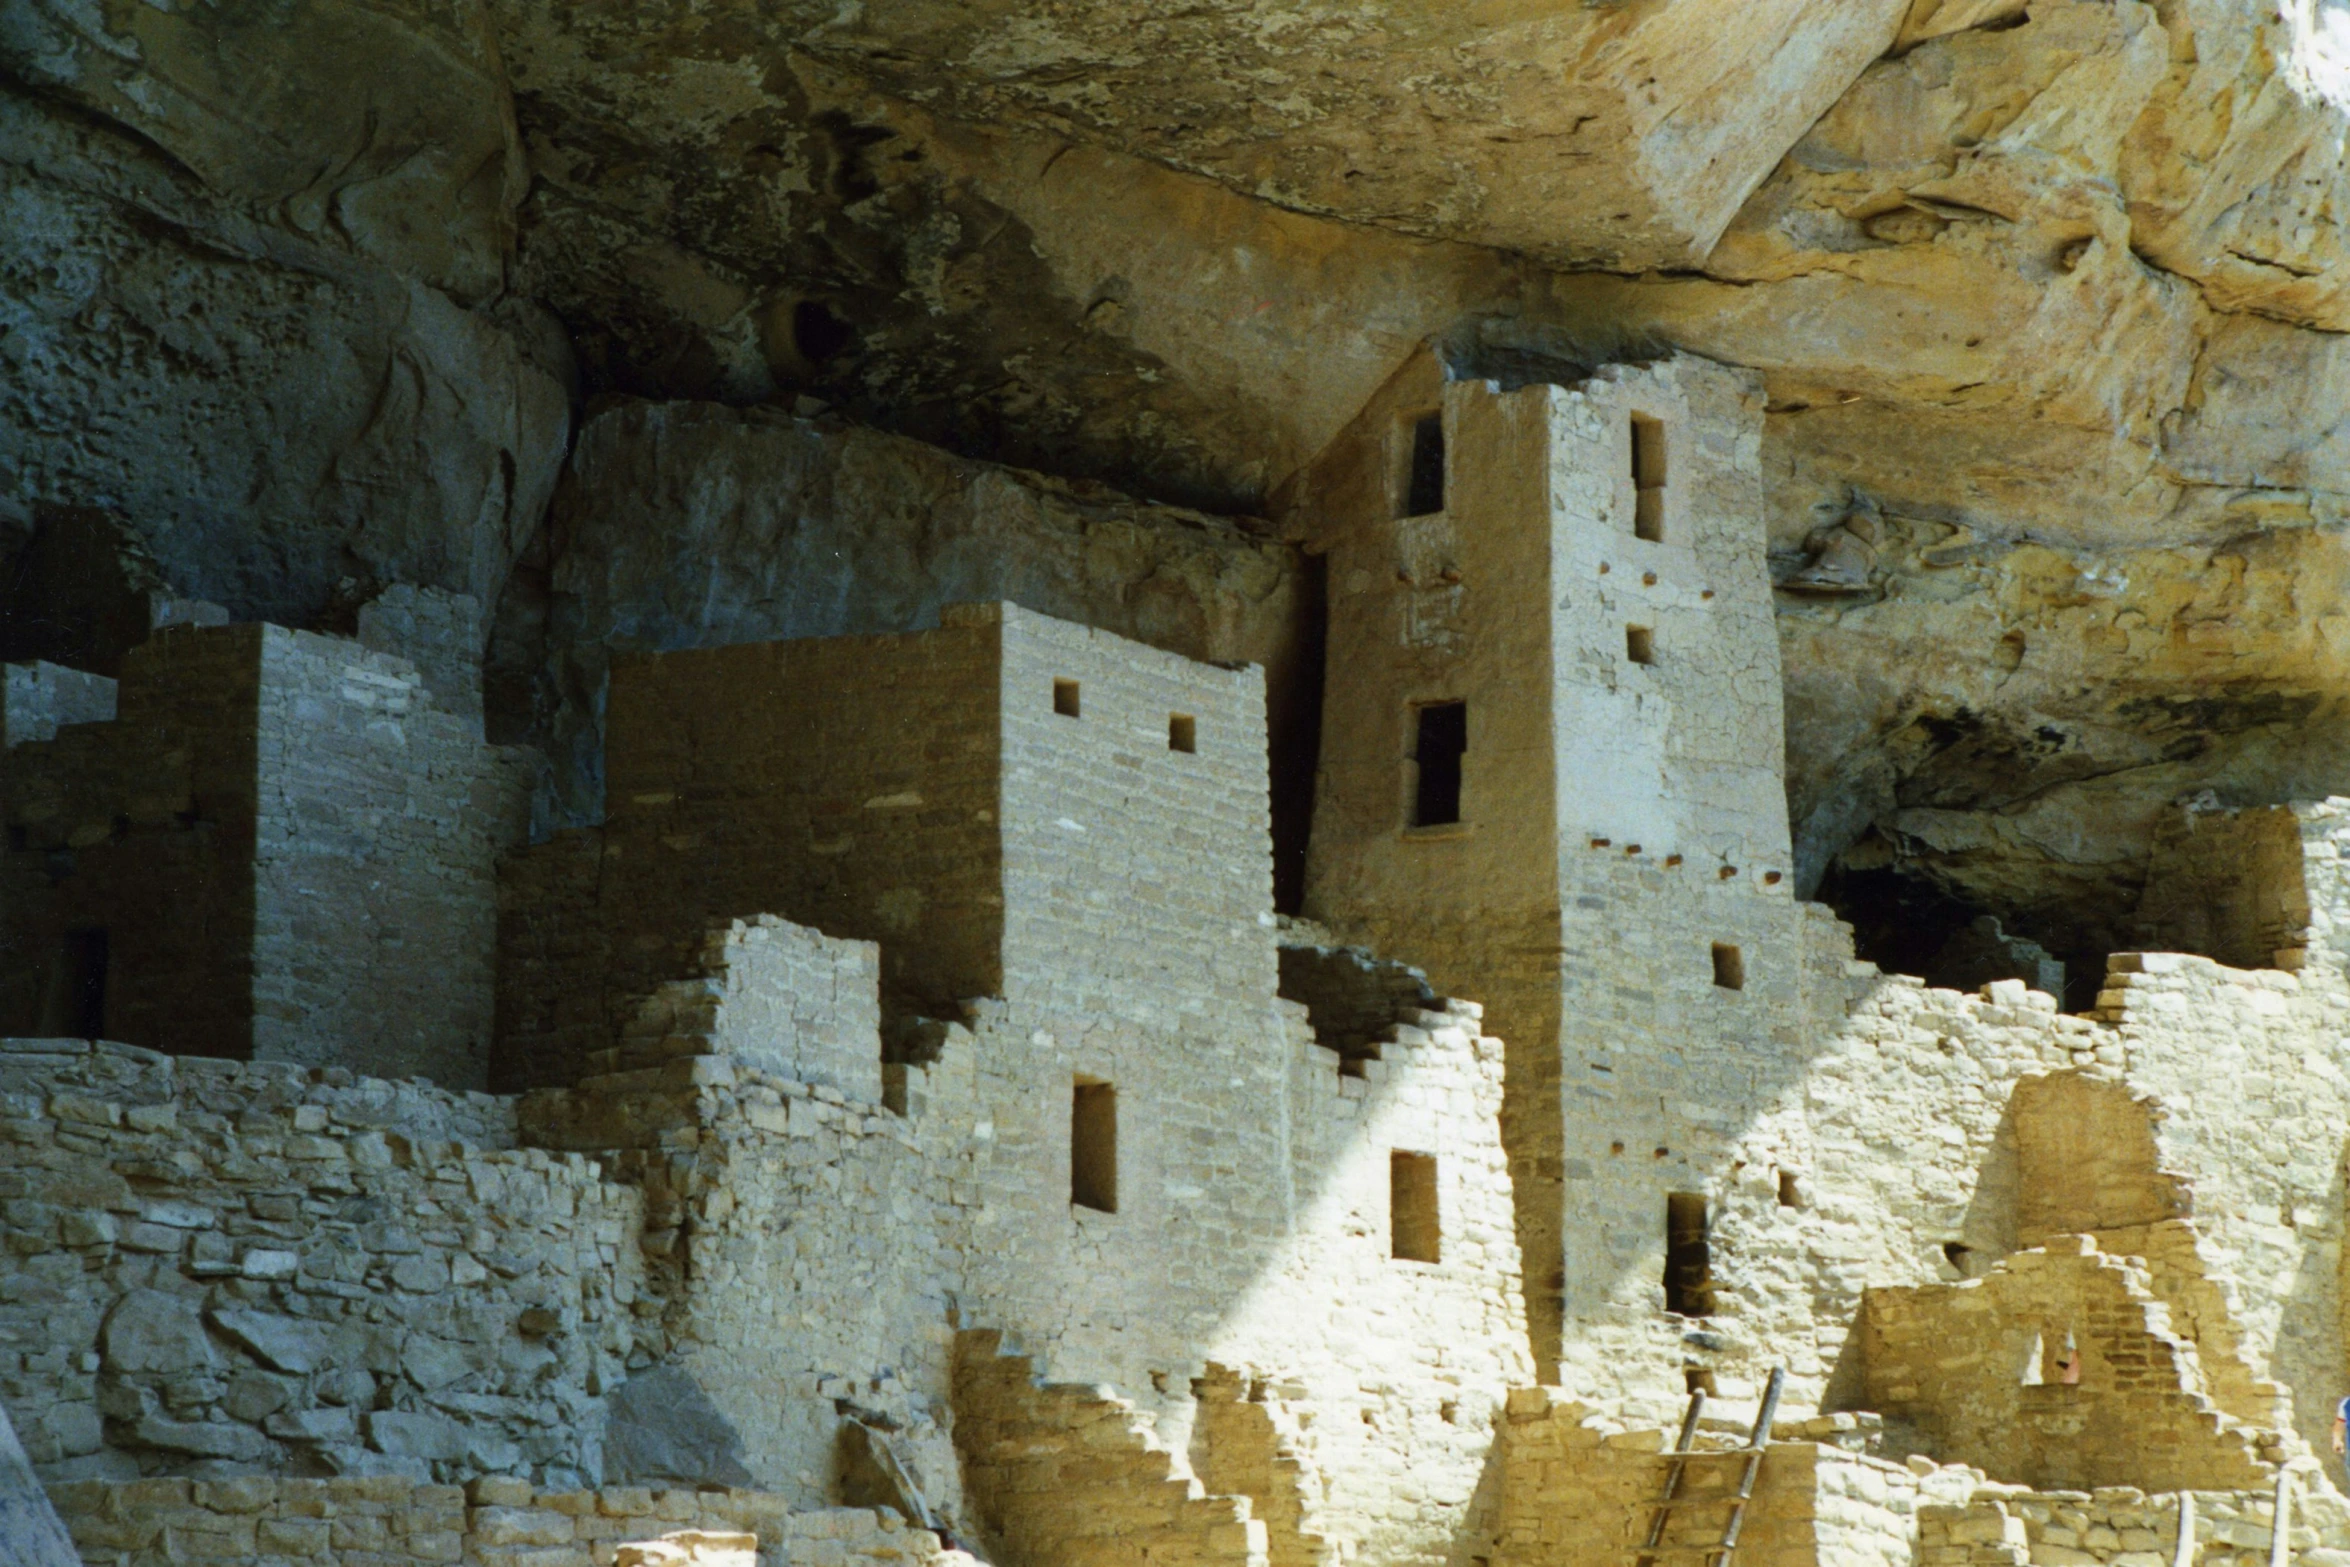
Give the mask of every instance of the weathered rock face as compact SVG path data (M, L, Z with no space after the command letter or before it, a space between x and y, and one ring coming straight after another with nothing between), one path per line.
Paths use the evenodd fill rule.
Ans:
M31 502L103 507L128 518L176 586L249 615L308 621L342 579L419 582L492 599L545 508L568 423L565 354L550 321L518 302L495 308L523 177L501 75L477 12L423 15L324 3L203 25L153 8L16 7L0 30L0 493L17 516Z
M1772 540L1787 562L1856 505L1887 530L1818 567L1856 592L1784 596L1794 820L1810 886L1852 848L2041 936L2129 893L2145 825L2179 794L2345 789L2311 736L2332 720L2335 529L2350 512L2344 142L2350 114L2350 10L2337 0L2274 8L2237 0L1784 0L1450 10L1405 0L1269 14L1224 2L1165 15L1083 0L1052 8L513 0L308 1L237 15L37 0L0 25L0 558L36 502L120 513L176 592L302 622L404 581L495 602L549 508L573 388L742 407L819 396L843 417L947 448L1226 514L1261 513L1425 338L1466 328L1585 361L1677 346L1763 371ZM983 526L997 565L941 568L853 491L819 532L883 540L825 593L730 566L708 600L637 622L632 596L686 605L670 575L698 548L748 561L697 496L598 511L594 485L641 497L715 462L746 498L767 481L739 455L780 436L713 410L669 423L642 409L602 428L503 616L501 723L554 745L567 810L591 807L596 648L867 626L1014 583L1051 596L1055 545ZM2250 541L2283 610L2224 632L2200 608ZM1041 608L1115 615L1122 568ZM887 447L921 492L941 459ZM808 515L791 479L771 515Z
M1040 17L1021 5L867 4L851 17L811 16L804 47L864 67L902 92L982 123L1012 120L1200 171L1251 194L1340 217L1524 252L1558 265L1682 266L1700 263L1739 204L1791 141L1898 35L1908 0L1683 0L1636 6L1533 6L1493 12L1398 0L1372 5L1308 4L1273 18L1237 2L1158 13L1093 0Z
M1882 530L1876 585L1856 597L1780 594L1782 644L1788 683L1789 794L1802 891L1835 871L1897 871L1936 885L1971 907L1998 910L2074 966L2131 941L2155 833L2190 799L2251 806L2339 789L2350 716L2342 697L2350 634L2350 563L2337 536L2302 529L2254 530L2214 543L2093 554L2028 543L1988 546L1900 522Z

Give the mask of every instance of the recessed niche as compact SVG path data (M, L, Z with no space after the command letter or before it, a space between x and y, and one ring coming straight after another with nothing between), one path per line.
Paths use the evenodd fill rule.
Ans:
M1078 719L1081 709L1081 698L1080 683L1073 679L1055 679L1053 683L1053 708L1057 715Z
M1169 716L1169 749L1177 752L1196 753L1196 719L1194 715L1176 713Z
M1733 944L1715 943L1712 947L1713 982L1716 987L1734 991L1742 990L1745 982L1746 972L1741 948Z

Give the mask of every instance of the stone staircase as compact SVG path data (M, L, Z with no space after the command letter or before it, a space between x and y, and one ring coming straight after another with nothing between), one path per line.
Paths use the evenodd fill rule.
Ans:
M954 1372L955 1441L963 1463L966 1513L998 1567L1106 1567L1147 1561L1153 1567L1270 1567L1269 1535L1247 1496L1208 1495L1136 1416L1135 1406L1106 1387L1042 1382L1029 1356L1007 1351L1000 1332L968 1329L957 1337Z
M1252 1500L1253 1516L1263 1521L1269 1534L1270 1567L1323 1567L1338 1559L1330 1541L1308 1528L1307 1497L1320 1491L1301 1455L1301 1433L1265 1394L1264 1384L1230 1367L1211 1363L1193 1385L1197 1408L1191 1451L1195 1470L1207 1486Z

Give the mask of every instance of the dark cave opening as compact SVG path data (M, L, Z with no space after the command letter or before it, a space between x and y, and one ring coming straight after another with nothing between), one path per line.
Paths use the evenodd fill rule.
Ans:
M2089 1010L2103 984L2107 953L2064 941L2034 921L1970 904L1923 876L1891 866L1854 867L1841 860L1830 866L1815 895L1853 927L1856 955L1885 971L1921 977L1930 985L1972 993L1993 979L2016 978L2056 996L2066 1012Z

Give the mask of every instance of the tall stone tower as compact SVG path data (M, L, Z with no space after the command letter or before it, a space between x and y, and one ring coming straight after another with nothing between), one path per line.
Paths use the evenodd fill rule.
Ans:
M1779 656L1765 558L1760 471L1761 395L1747 375L1689 357L1516 382L1459 376L1431 351L1409 363L1307 473L1291 508L1309 548L1327 556L1329 677L1305 907L1344 935L1426 967L1439 987L1482 1000L1509 1050L1506 1121L1537 1364L1549 1374L1571 1318L1581 1353L1608 1353L1602 1318L1673 1338L1708 1313L1703 1213L1719 1150L1755 1114L1802 1035L1805 914L1790 893Z

